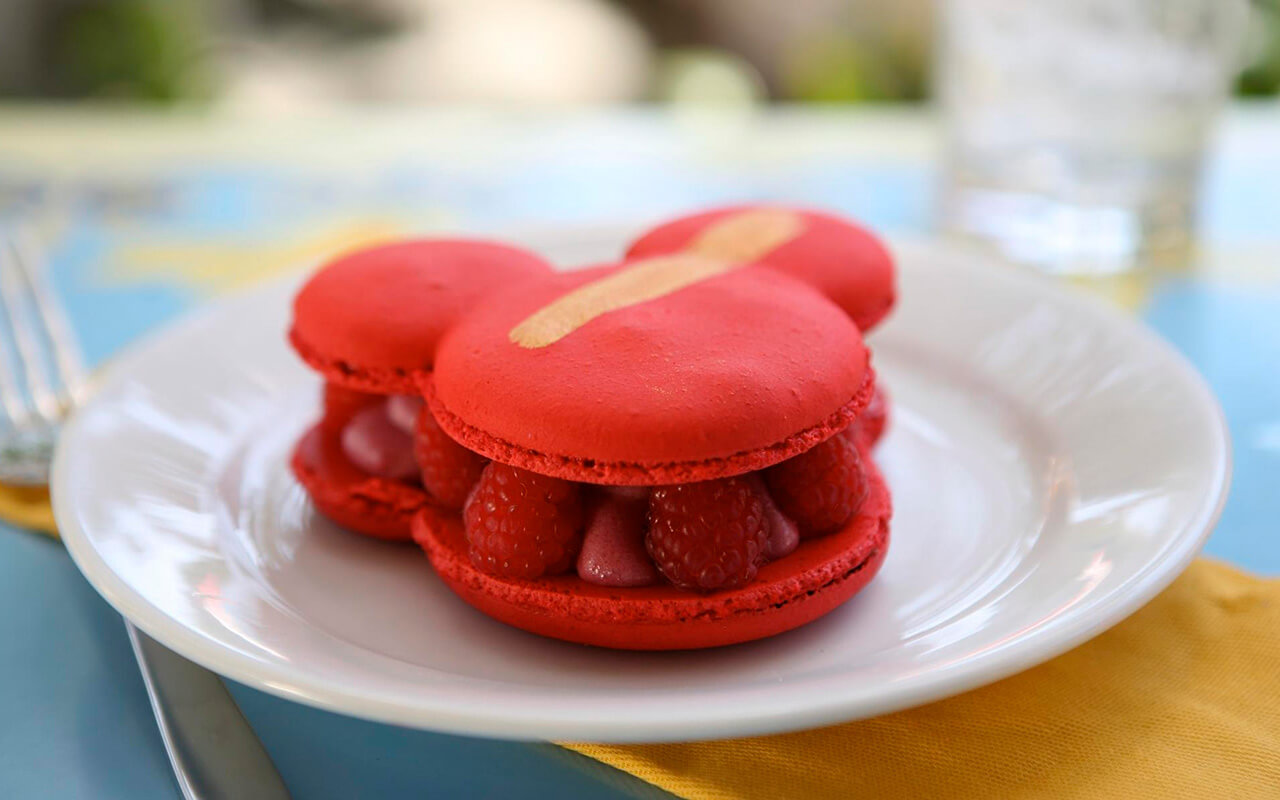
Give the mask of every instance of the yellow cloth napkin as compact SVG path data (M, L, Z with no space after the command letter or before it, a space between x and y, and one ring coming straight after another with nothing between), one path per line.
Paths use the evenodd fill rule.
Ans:
M700 800L739 798L1088 798L1280 798L1280 581L1255 578L1218 563L1200 559L1164 593L1116 628L1050 662L987 687L912 710L823 729L751 739L652 745L571 744L570 748L624 770L680 796Z
M42 532L57 538L57 532L52 511L49 504L49 494L46 488L17 487L0 484L0 520L25 528Z

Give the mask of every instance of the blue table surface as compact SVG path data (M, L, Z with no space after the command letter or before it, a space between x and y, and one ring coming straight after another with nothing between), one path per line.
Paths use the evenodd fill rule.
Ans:
M0 194L59 198L49 265L91 361L100 362L136 337L210 296L365 238L444 228L495 228L648 219L715 202L760 199L828 207L851 214L890 234L922 235L930 229L935 171L926 117L874 120L819 113L735 125L735 146L709 146L706 131L655 115L601 114L528 122L519 136L490 120L458 122L449 143L361 155L352 169L267 159L251 148L226 150L181 130L210 156L95 160L82 154L70 169L56 142L92 141L93 125L35 116L28 139L0 137ZM120 619L81 577L59 543L0 526L0 798L178 798ZM1209 162L1201 214L1205 269L1153 282L1138 304L1145 319L1196 365L1220 398L1233 435L1235 472L1231 497L1205 553L1259 573L1280 574L1280 492L1280 258L1280 146L1280 112L1262 119L1234 120ZM233 685L233 692L297 797L633 797L657 793L629 776L548 744L509 743L414 731L345 718ZM165 139L144 125L129 128L142 143Z

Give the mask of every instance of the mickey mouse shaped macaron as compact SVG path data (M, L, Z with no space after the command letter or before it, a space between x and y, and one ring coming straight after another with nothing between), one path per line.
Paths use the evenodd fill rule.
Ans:
M773 207L740 207L680 218L642 235L619 262L571 272L555 272L536 256L513 248L473 241L416 241L375 248L339 258L316 273L297 295L291 340L299 354L326 377L324 417L296 446L292 468L321 512L347 528L376 537L415 540L454 593L493 618L533 632L574 642L626 649L688 649L748 641L800 626L839 606L875 576L887 552L891 498L869 454L885 415L861 333L882 319L894 302L892 261L883 246L863 228L827 214Z

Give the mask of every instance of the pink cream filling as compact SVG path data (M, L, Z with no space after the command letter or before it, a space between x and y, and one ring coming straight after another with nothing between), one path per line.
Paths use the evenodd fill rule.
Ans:
M768 492L764 491L761 495L765 508L765 516L770 525L770 535L767 543L766 554L769 560L776 560L790 554L798 547L800 539L799 529L796 523L779 509Z
M650 585L658 581L658 573L646 550L644 540L646 529L647 498L625 499L613 494L605 494L589 515L582 545L577 562L577 574L583 580L603 586L616 587L633 587Z
M413 435L417 418L425 403L420 397L411 395L393 395L388 397L385 404L387 415L392 424L407 434Z
M341 432L341 446L346 457L355 465L371 475L397 481L416 481L420 473L414 456L412 436L393 421L389 412L389 403L380 403L366 407L355 414Z

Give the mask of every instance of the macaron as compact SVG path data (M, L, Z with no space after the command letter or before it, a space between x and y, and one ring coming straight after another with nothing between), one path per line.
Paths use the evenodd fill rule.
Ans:
M868 230L846 219L825 212L760 205L724 207L677 218L659 225L637 238L626 251L627 259L642 258L701 248L725 249L743 241L753 230L770 219L791 218L796 234L776 242L776 246L751 254L754 261L794 277L816 288L847 313L864 333L872 329L890 312L896 298L895 277L892 257L882 242Z
M892 263L863 229L828 216L777 208L743 208L678 227L681 237L645 235L622 261L578 272L544 276L488 295L440 336L431 371L418 379L434 422L453 442L489 461L459 512L428 506L414 515L413 534L440 576L463 600L496 619L538 634L585 644L628 649L688 649L749 641L801 626L838 607L875 576L888 549L891 500L858 424L876 393L875 375L860 331L878 322L893 304ZM833 247L843 256L810 263Z
M397 480L372 476L355 465L344 452L339 438L318 425L307 431L295 447L291 461L292 472L322 514L346 529L375 538L404 541L410 539L412 519L417 512L428 505L429 499L421 487Z
M323 414L297 444L291 462L293 472L320 512L351 531L383 539L410 540L412 515L433 499L420 483L413 451L415 416L421 407L417 386L420 378L432 368L438 338L495 285L511 285L532 277L549 275L550 267L534 254L496 243L465 240L414 240L378 246L346 254L321 267L296 294L289 340L300 357L325 379Z
M299 356L328 381L352 389L379 394L416 393L416 377L432 368L436 346L442 334L479 300L498 287L549 274L550 266L537 256L513 247L485 241L440 239L397 242L348 253L321 267L303 286L295 297L289 339Z

